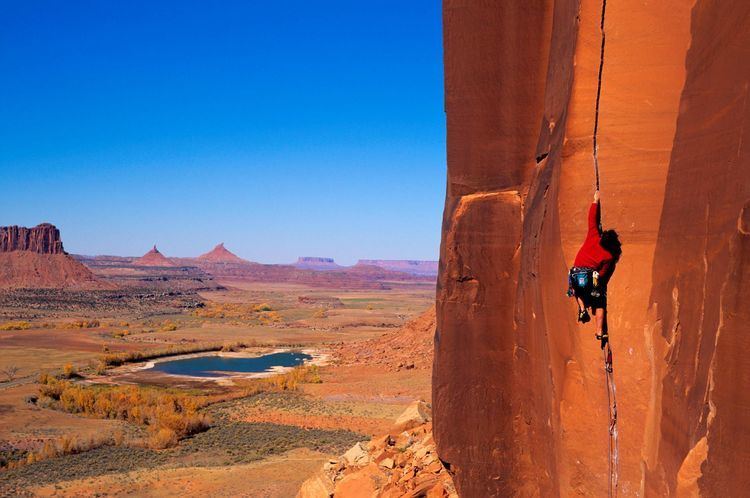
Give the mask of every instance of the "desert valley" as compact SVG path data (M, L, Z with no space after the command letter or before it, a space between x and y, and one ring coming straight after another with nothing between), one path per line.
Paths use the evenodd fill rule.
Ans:
M314 496L332 489L378 489L396 496L410 491L448 497L453 486L436 456L431 436L429 401L432 345L435 324L434 293L437 263L422 261L368 261L344 268L329 258L304 257L290 265L265 265L241 259L222 244L197 258L167 257L155 247L140 257L86 256L66 254L59 230L47 223L32 228L0 226L0 415L0 496L174 495L181 491L210 496Z

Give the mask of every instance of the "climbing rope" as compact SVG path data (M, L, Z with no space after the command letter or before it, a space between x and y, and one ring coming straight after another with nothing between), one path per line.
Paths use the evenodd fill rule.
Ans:
M608 403L609 415L609 470L608 497L616 497L618 484L618 468L619 464L618 455L617 407L616 394L616 388L614 380L612 361L612 351L608 342L606 346L603 350Z
M618 455L617 409L616 388L614 380L611 348L608 341L602 349L604 357L604 365L607 393L609 421L609 471L608 494L610 498L616 497L618 484L618 468L619 464ZM596 190L600 191L600 181L598 151L598 136L600 103L602 86L606 38L605 31L606 0L602 0L602 5L600 25L601 38L600 55L595 106L595 114L593 134L593 154ZM602 229L600 220L599 227L600 234Z

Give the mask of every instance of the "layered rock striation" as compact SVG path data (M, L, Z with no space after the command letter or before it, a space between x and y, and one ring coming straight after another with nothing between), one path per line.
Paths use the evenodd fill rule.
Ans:
M0 252L27 251L43 254L65 254L59 231L54 225L47 223L43 223L32 228L13 226L8 226L0 227Z
M593 191L592 135L597 114L603 224L619 231L625 252L609 286L609 321L619 408L619 496L741 496L749 486L750 477L741 470L750 461L750 434L743 426L750 365L741 359L748 343L746 316L750 307L747 240L750 194L750 160L744 135L750 115L747 103L750 84L750 4L738 0L682 2L607 2L604 20L605 52L602 59L602 2L585 0L464 2L444 1L444 35L448 176L437 298L437 326L433 375L434 432L440 457L453 474L460 496L606 496L608 477L608 414L600 351L591 327L575 323L575 304L565 298L566 274L585 235L587 210Z

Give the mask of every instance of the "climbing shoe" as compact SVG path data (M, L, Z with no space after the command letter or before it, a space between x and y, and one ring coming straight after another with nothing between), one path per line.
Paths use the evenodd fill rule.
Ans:
M589 314L587 310L583 309L584 310L579 310L578 317L578 322L582 323L586 323L590 321L591 319Z
M608 342L608 333L604 331L601 335L597 334L595 335L596 339L601 341L601 349L604 349Z

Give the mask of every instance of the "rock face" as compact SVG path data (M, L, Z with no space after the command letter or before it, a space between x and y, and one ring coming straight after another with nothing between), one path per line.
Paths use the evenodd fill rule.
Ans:
M65 253L58 229L53 225L45 223L32 228L14 226L0 227L0 289L70 289L83 290L107 288L113 288L113 286L101 282L83 265Z
M176 264L167 258L157 249L155 244L153 248L141 257L134 261L133 265L140 266L163 267L172 267L177 266Z
M59 231L54 225L48 223L44 223L32 228L13 226L0 227L0 253L16 251L27 251L42 254L65 254Z
M237 263L248 262L225 248L224 243L220 243L210 251L198 257L198 260L217 263Z
M586 212L593 190L592 143L601 48L602 1L565 0L461 2L444 1L445 82L448 135L448 179L438 284L433 393L434 427L438 452L453 474L460 496L606 496L608 476L607 403L598 345L593 339L593 325L577 326L574 303L565 298L566 273L585 234ZM598 134L604 228L617 227L623 242L623 257L609 287L609 321L619 408L619 496L741 496L750 485L750 475L741 470L750 463L750 432L746 427L750 363L742 360L750 340L747 333L750 243L750 160L744 135L750 115L750 3L740 0L682 2L667 0L660 2L607 2L604 28L606 35Z
M357 265L361 265L376 266L387 270L403 272L416 275L437 276L438 272L438 261L414 260L372 260L364 259L358 261Z

